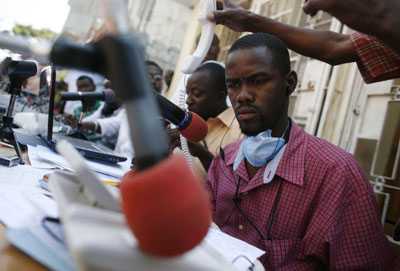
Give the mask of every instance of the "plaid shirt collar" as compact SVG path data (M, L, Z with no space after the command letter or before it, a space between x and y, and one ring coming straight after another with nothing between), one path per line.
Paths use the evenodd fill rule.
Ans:
M307 148L307 139L304 130L296 124L291 120L292 127L291 125L290 137L283 155L275 173L278 176L282 178L287 181L297 185L303 186L304 178L305 160L305 156ZM253 178L253 180L257 180L253 184L249 185L246 190L250 190L258 186L263 185L263 174L265 169L264 165L256 174ZM234 162L241 143L243 139L236 142L237 149L233 152L231 156L227 157L227 164L233 167ZM242 168L241 172L247 172L245 166L244 160L239 164L238 169ZM243 176L239 172L239 170L236 170L242 179L248 180L248 176Z

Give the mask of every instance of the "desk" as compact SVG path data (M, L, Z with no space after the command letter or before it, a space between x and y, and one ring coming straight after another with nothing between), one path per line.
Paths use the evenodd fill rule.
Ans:
M5 235L5 226L2 224L0 224L0 270L4 271L13 270L47 270L48 268L34 260L14 246L8 241ZM10 148L0 145L0 156L14 155L15 153L14 149ZM22 154L24 159L25 163L30 164L29 161L27 152Z

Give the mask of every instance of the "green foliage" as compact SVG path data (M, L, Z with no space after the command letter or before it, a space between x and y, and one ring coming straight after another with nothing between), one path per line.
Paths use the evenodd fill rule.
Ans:
M56 33L48 29L35 29L31 27L33 26L27 25L29 26L18 24L16 24L13 29L13 31L14 33L19 35L30 36L38 38L42 38L50 40L54 40L55 36L56 38Z

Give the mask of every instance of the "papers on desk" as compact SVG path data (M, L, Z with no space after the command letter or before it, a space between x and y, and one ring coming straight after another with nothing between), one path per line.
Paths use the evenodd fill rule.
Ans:
M8 167L0 166L0 187L4 188L5 187L11 187L33 191L35 191L44 194L49 194L49 192L40 187L39 183L39 179L41 179L44 174L51 173L51 170L36 169L28 165L18 165L13 167Z
M41 225L43 218L47 216L54 217L58 217L57 205L55 201L37 192L31 190L8 187L1 187L0 192L0 220L8 227L18 228L25 227L36 226Z
M68 162L60 155L51 150L50 148L38 145L37 147L32 146L28 146L28 153L29 157L32 167L39 168L56 168L67 169L72 171L70 166ZM130 161L113 165L97 162L90 161L86 160L87 163L92 170L98 173L109 176L115 178L121 178L130 168ZM99 179L105 179L104 178Z
M244 271L249 269L256 260L266 252L245 242L236 238L230 236L218 230L211 228L205 238L205 242L212 246L216 250L226 259L239 269Z
M61 225L53 223L49 228L52 234L45 229L42 222L45 217L51 217L55 218L59 217L57 204L54 200L42 194L42 192L48 192L39 187L39 180L44 174L49 172L49 170L36 169L26 165L19 165L14 167L0 167L0 220L7 226L6 234L10 242L17 247L38 261L47 266L52 270L75 270L72 261L65 243L54 238L53 234L60 235L61 231Z

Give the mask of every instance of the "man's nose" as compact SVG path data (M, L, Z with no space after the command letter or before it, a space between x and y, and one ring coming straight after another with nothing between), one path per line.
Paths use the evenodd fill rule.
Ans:
M186 101L186 103L188 106L193 104L193 100L191 96L189 96L191 95L187 96Z
M239 91L238 96L237 94L236 101L239 103L252 102L254 99L254 93L249 87L244 85Z

